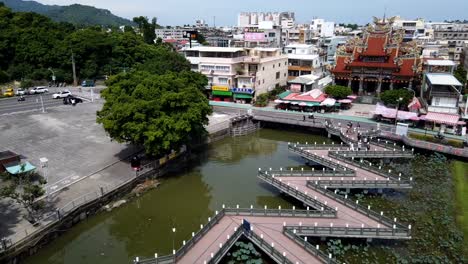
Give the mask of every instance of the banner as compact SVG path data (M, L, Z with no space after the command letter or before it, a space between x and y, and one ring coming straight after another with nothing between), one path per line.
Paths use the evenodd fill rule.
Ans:
M212 86L212 90L215 91L229 91L229 87L227 86Z
M296 93L302 92L301 91L301 85L299 84L291 84L290 87L290 91Z
M244 40L247 41L256 41L261 42L265 41L265 33L259 33L247 32L245 33L244 34Z

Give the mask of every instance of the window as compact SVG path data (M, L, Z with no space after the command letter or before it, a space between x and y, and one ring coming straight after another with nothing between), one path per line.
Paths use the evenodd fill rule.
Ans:
M275 68L275 64L273 64L273 70Z
M231 71L230 70L230 67L228 66L216 65L215 68L216 71L227 72Z
M288 50L288 54L292 54L292 50Z
M258 79L258 85L262 84L261 83L260 79L259 81Z
M276 72L276 79L279 79L280 77L280 72Z
M281 67L281 63L278 63L278 67Z
M265 79L263 79L263 85L265 83Z
M284 77L288 76L286 75L288 74L284 73Z
M285 67L287 64L287 62L284 62Z
M219 83L222 84L227 84L228 82L228 78L223 78L219 77L218 80Z
M265 71L265 67L262 67L262 71Z
M213 70L213 71L215 70L215 66L213 65L200 65L200 70L203 71L209 71Z
M268 37L272 38L275 37L275 33L274 32L270 32L268 35Z

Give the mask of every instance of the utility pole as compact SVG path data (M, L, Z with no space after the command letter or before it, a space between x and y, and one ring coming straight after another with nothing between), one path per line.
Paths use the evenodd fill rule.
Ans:
M78 86L76 75L76 70L74 56L73 51L71 51L72 66L73 74L73 86Z

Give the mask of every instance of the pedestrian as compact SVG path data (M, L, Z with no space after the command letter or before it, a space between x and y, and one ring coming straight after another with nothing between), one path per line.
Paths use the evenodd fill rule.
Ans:
M357 137L358 141L361 141L361 135L358 131Z
M358 121L357 126L358 131L360 128L360 123Z
M370 148L370 143L368 143L367 145L367 149L369 152Z
M303 121L307 120L306 119L306 116L304 114L303 116Z

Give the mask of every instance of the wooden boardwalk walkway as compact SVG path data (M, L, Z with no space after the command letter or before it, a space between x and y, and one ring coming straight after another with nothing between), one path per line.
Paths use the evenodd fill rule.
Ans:
M336 263L332 255L326 255L313 245L309 244L304 237L351 237L362 238L407 239L411 237L411 226L403 225L379 212L372 211L370 207L364 207L333 190L340 188L348 189L352 188L373 189L398 188L411 188L411 181L401 179L400 175L395 175L388 171L384 171L375 164L369 164L361 158L412 158L412 152L392 145L387 146L379 143L371 144L369 150L356 150L357 143L356 132L345 135L343 129L334 127L332 133L351 145L348 147L341 145L289 144L289 150L312 162L328 168L322 171L258 170L258 177L267 183L302 202L306 206L307 210L255 209L224 208L219 212L196 234L180 249L172 255L157 258L142 260L137 258L136 263L217 263L229 249L232 244L242 235L248 238L257 246L279 263ZM242 221L248 221L250 229L246 229Z

